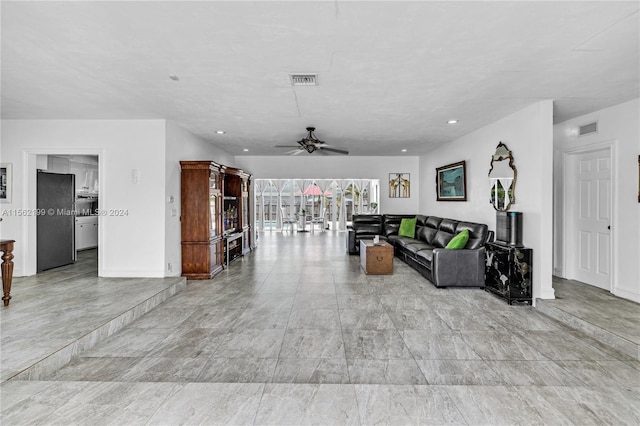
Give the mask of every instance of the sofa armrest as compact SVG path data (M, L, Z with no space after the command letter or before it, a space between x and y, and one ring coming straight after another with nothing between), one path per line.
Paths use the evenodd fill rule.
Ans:
M485 287L485 247L477 249L448 250L443 248L437 248L433 250L433 254L431 268L431 272L433 284L437 287Z
M347 231L347 239L346 237L347 250L348 254L357 254L358 252L359 247L356 247L356 231L352 228L348 228Z

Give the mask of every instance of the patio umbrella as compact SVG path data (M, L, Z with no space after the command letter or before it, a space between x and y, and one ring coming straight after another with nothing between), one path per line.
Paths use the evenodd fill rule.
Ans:
M304 195L309 196L331 195L332 195L330 191L328 190L324 191L324 192L316 185L311 185L304 191ZM297 190L295 194L297 196L303 195L302 191L301 190Z
M295 195L300 196L304 194L304 196L309 196L313 197L313 201L312 202L314 206L315 204L315 197L318 196L328 195L332 195L330 191L326 190L323 192L319 187L317 184L311 184L302 192L300 189L296 191ZM312 210L312 217L314 213L312 208Z

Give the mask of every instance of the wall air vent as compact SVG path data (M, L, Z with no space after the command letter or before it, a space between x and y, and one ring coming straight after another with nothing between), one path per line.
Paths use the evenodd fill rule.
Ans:
M318 74L290 74L291 86L317 86L317 80Z
M597 122L593 122L579 127L579 136L582 136L597 132Z

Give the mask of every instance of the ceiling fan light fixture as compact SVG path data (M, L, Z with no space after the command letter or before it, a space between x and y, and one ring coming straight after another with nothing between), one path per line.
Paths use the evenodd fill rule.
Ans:
M323 144L324 142L319 140L314 134L315 127L307 127L306 129L308 133L306 137L298 141L298 142L308 153L312 153L317 150L316 144Z
M315 127L306 127L307 135L303 138L297 141L297 146L283 145L276 145L277 148L296 148L289 152L290 155L298 155L305 151L310 154L317 151L325 156L333 153L345 155L349 155L349 151L328 145L323 141L320 140L314 135Z

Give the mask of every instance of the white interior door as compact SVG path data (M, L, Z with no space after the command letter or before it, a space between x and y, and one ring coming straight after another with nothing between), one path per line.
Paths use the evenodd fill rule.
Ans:
M609 148L603 150L581 153L573 156L573 195L573 221L571 244L567 249L572 252L575 247L574 255L569 257L573 262L572 269L576 280L611 291L611 156Z

